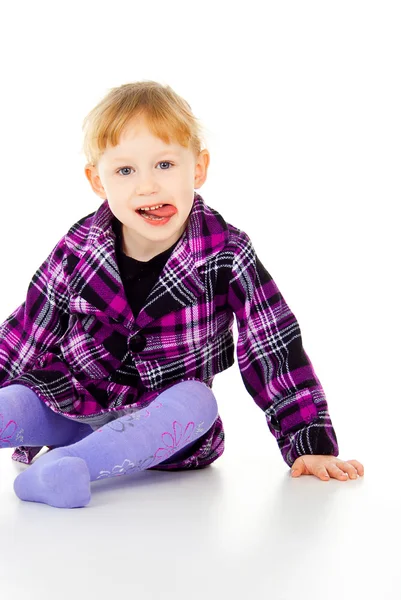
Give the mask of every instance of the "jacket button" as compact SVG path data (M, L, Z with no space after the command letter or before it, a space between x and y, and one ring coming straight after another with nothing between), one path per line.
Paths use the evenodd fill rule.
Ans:
M135 352L139 352L143 350L145 348L146 344L146 339L143 335L139 334L135 334L130 340L129 343L129 347L131 351Z

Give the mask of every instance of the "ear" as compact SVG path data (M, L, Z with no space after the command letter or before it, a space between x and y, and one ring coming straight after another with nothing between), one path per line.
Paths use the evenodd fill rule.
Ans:
M206 180L208 167L210 163L210 154L206 148L200 152L196 161L195 171L194 188L199 189L203 184Z
M93 190L100 198L105 199L107 198L107 195L102 184L97 168L89 163L86 163L84 171L86 176Z

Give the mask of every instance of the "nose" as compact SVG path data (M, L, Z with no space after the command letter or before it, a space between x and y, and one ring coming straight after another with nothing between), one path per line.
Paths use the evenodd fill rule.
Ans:
M138 176L137 181L137 187L136 191L137 195L148 195L157 191L157 185L153 175L149 173L145 173L140 176Z

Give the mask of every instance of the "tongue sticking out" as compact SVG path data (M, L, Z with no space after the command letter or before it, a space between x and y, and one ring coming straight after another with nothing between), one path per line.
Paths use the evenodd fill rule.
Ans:
M146 214L153 215L159 217L170 217L174 215L177 211L177 210L174 206L170 205L165 205L160 208L153 210L146 211Z

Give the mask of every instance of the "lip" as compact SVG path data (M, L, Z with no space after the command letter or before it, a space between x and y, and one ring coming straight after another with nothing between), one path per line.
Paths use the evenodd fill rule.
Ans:
M137 215L150 226L161 226L167 224L174 215L170 216L172 217L167 217L160 220L150 220L143 217L139 214Z

